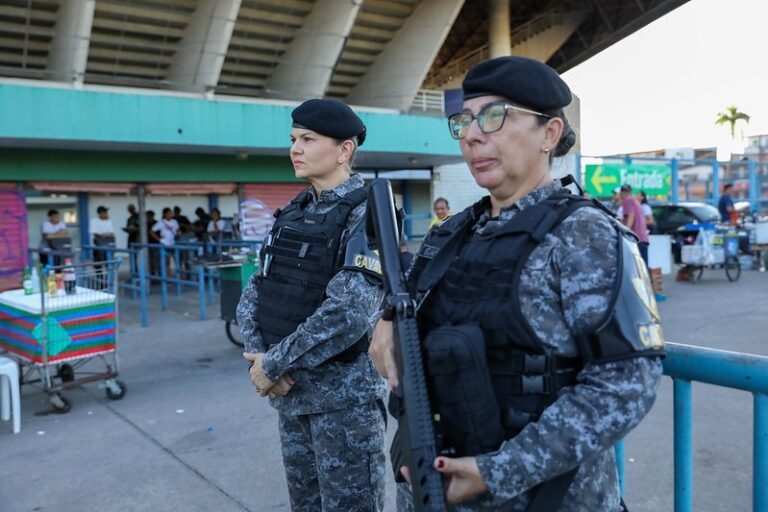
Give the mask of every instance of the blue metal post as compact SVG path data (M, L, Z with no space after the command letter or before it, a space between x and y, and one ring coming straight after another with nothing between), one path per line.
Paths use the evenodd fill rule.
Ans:
M167 286L166 277L167 279L166 264L166 251L164 245L160 244L159 250L160 254L160 264L161 284L162 306L162 310L168 310Z
M614 448L618 475L620 488L620 492L621 496L624 496L625 488L625 481L624 477L625 471L625 462L624 443L623 439L615 444Z
M202 264L198 264L197 268L198 280L199 302L199 316L201 320L205 319L206 296L205 291L205 282L204 269ZM202 247L198 249L198 255L202 257L203 253Z
M679 164L677 158L672 158L670 162L671 178L671 201L674 205L679 202Z
M753 214L759 212L760 192L757 173L757 163L753 160L748 160L749 184L749 194L750 210Z
M180 257L179 250L176 246L173 249L174 264L176 281L176 295L179 296L181 295L182 285L180 281L181 277L180 266Z
M129 288L131 300L136 300L137 291L134 287L136 286L136 276L134 272L135 266L135 253L128 248L129 277L130 275L129 282L132 287Z
M753 484L753 512L768 512L768 394L760 393L754 394L754 423Z
M208 286L209 294L209 304L213 304L215 301L215 278L213 269L207 269Z
M213 209L218 207L218 194L209 194L208 197L208 211L209 215L210 213Z
M711 197L713 205L714 203L716 206L719 200L720 192L719 166L719 162L715 159L713 162L713 169L712 182L713 188Z
M147 290L146 261L146 248L141 248L138 253L138 265L139 281L140 311L141 323L142 327L148 327L148 311ZM134 259L136 255L134 252Z
M89 206L89 200L88 193L82 192L78 192L77 210L77 214L80 231L80 243L81 247L88 246L90 245L89 222L89 214L88 210ZM89 248L84 251L89 258L91 256L91 252Z
M674 457L675 491L675 512L693 512L693 475L692 466L693 462L692 433L692 403L691 382L683 379L674 379L673 391L674 395Z

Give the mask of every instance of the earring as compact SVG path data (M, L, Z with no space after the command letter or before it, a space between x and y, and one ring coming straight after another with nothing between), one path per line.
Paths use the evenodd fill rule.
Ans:
M548 154L550 152L550 148L544 148L542 151L546 154Z

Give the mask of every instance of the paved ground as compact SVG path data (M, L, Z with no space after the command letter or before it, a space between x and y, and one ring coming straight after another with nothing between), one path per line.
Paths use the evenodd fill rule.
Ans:
M238 349L225 340L223 324L216 318L216 306L209 307L209 320L199 321L193 296L172 299L170 313L151 312L151 328L141 329L135 309L124 299L119 341L121 376L129 391L122 401L110 401L95 383L66 393L74 408L66 415L50 414L45 395L30 386L22 391L22 433L13 436L9 423L0 423L0 508L3 512L32 511L80 512L85 511L260 511L289 510L277 439L276 414L251 390ZM661 305L667 339L672 341L767 355L768 273L746 272L738 283L727 283L723 272L711 272L698 284L666 282L669 300ZM698 384L694 389L696 452L695 511L751 510L751 395ZM672 511L672 432L671 383L665 378L655 409L627 441L627 498L633 512ZM387 510L394 511L391 491Z

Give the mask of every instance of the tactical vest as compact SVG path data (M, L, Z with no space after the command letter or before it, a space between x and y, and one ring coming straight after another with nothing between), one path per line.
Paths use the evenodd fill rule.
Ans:
M360 187L346 194L335 207L323 214L307 212L305 208L312 198L308 189L297 196L284 210L276 212L276 221L271 230L262 255L262 273L259 283L259 319L262 336L268 346L279 343L316 311L325 298L325 291L330 279L341 269L343 253L342 240L350 212L367 199L367 189ZM330 360L352 362L369 347L367 334L352 346Z
M435 229L422 251L432 252L433 259L418 256L408 277L411 294L426 298L419 309L418 322L422 339L427 339L430 332L445 326L478 326L484 340L486 361L505 439L513 437L528 423L536 420L546 407L556 400L559 388L576 384L575 378L582 365L580 358L564 358L548 353L522 314L518 292L521 272L531 253L546 236L577 208L593 204L572 195L564 188L543 201L520 212L498 231L480 236L472 236L470 229L480 214L491 206L487 198L466 211L463 217ZM447 389L452 381L442 375L447 371L440 356L433 356L427 348L426 359L427 372L437 409L454 411L450 417L462 413L452 408L457 402L451 396L456 394L456 389ZM487 429L487 437L493 438L498 425L461 426L456 418L443 418L443 428L465 430L467 435L483 436L482 432L468 432L477 428ZM435 270L445 257L452 258L447 270ZM456 436L457 432L442 432L449 437ZM429 281L439 279L436 285Z

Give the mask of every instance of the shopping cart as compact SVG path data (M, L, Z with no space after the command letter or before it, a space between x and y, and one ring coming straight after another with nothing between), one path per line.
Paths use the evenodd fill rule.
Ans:
M720 227L713 224L689 224L683 227L688 231L697 233L693 244L682 246L681 260L684 265L682 270L690 276L689 280L695 282L701 279L705 268L716 269L724 269L727 279L732 282L739 280L741 273L741 266L738 258L739 244L737 232L728 227Z
M0 346L20 363L21 384L37 384L48 394L53 410L66 413L70 408L70 402L59 392L85 384L100 381L104 382L107 397L113 400L122 399L126 392L126 386L118 379L117 348L117 331L118 313L116 289L118 282L116 273L122 261L118 260L48 267L41 273L39 290L27 295L24 290L11 290L0 294Z

